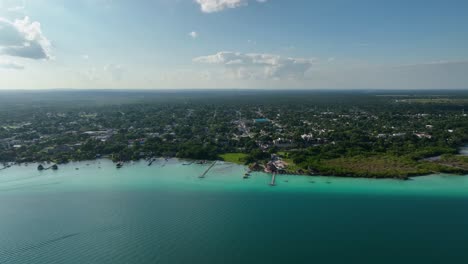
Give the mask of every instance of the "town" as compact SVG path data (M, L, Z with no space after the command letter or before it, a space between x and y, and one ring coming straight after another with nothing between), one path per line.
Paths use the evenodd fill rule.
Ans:
M277 173L345 176L350 177L403 178L440 172L463 174L468 171L468 159L458 152L468 141L468 118L464 108L468 109L468 93L450 93L446 95L432 95L428 92L408 95L363 92L287 91L217 91L165 92L61 91L51 99L46 92L35 92L19 94L4 92L1 97L0 116L0 160L5 168L11 163L51 162L56 164L100 158L109 158L116 162L163 157L173 157L198 160L220 160L249 165L251 169Z

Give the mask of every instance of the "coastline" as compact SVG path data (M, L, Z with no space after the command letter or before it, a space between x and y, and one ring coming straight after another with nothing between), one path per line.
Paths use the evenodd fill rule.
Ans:
M143 160L125 163L121 169L117 169L115 163L107 159L90 160L79 162L72 162L60 165L58 170L51 170L37 171L37 164L21 165L13 166L7 170L0 171L0 194L9 195L24 193L72 192L117 191L124 191L139 190L143 192L173 192L182 194L189 193L226 193L251 193L304 194L311 195L320 193L338 195L344 194L361 195L380 195L423 197L437 196L442 197L468 197L468 177L456 177L446 174L436 174L423 177L415 177L408 181L398 180L388 178L384 179L341 177L332 176L280 174L276 175L275 187L270 186L273 176L262 171L251 171L248 177L244 179L244 175L248 170L246 166L227 162L218 162L203 178L199 177L210 167L211 163L185 165L187 160L173 159L159 159L150 166Z
M51 169L53 165L57 164L59 167L64 164L80 162L79 163L93 162L101 160L106 160L112 162L116 167L118 169L129 163L140 162L146 162L150 166L157 160L177 160L183 163L183 165L200 164L208 164L220 161L241 166L250 171L255 172L265 173L270 175L274 174L296 176L321 177L359 179L369 179L382 180L386 179L406 181L416 178L440 174L444 174L463 177L468 175L468 170L458 173L453 173L441 171L436 171L420 174L399 175L382 177L381 175L374 175L370 174L365 176L351 173L346 173L342 174L336 173L326 173L318 171L306 171L301 169L295 170L281 169L283 170L273 171L269 170L267 163L263 164L260 162L256 162L248 165L222 160L203 160L169 157L160 157L144 158L136 160L115 162L109 156L103 156L98 158L86 160L78 160L65 163L45 162L36 161L32 162L4 162L2 163L4 167L0 168L0 171L9 169L14 166L19 166L32 164L39 165L47 165L47 169Z

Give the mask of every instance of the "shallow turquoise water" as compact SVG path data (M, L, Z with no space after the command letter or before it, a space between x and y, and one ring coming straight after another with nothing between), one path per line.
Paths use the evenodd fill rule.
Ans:
M249 179L242 179L246 167L228 163L218 162L203 180L198 178L210 165L191 165L187 166L175 159L167 161L161 159L149 167L146 162L138 162L126 164L122 169L116 169L114 164L107 160L102 160L62 165L58 171L36 171L37 164L16 166L0 172L0 194L6 195L10 193L39 193L84 191L120 190L139 191L143 190L156 191L160 190L218 192L245 192L286 193L336 193L366 195L403 195L457 197L468 197L468 177L452 175L435 175L415 178L409 181L364 179L351 179L335 177L317 177L290 175L278 175L275 187L270 187L271 176L264 173L254 172Z
M468 263L468 177L460 176L438 175L416 178L412 181L352 179L279 175L276 188L268 186L270 175L255 172L249 180L242 179L245 167L223 162L215 166L204 179L197 178L209 165L195 165L185 166L177 160L160 160L150 167L143 162L127 164L119 171L107 160L62 165L58 171L37 171L35 165L13 167L0 172L0 263L253 263Z

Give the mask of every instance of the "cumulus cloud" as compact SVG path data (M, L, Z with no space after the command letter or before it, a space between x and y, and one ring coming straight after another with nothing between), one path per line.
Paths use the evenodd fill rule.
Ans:
M224 66L229 72L234 74L237 78L246 79L252 79L271 78L275 79L290 78L299 78L304 77L305 73L313 67L317 63L317 59L297 58L283 57L279 55L269 54L230 52L224 51L211 55L198 57L193 59L194 62L199 63Z
M235 8L248 5L248 0L194 0L200 5L202 12L208 13L212 13L221 11L230 8ZM267 2L267 0L256 0L256 2L263 3Z
M33 59L51 59L51 42L42 34L41 25L38 21L33 22L27 17L21 20L16 20L13 22L0 17L0 55L5 55Z
M18 63L11 61L4 60L0 60L0 68L5 69L9 69L20 70L24 69L24 66Z

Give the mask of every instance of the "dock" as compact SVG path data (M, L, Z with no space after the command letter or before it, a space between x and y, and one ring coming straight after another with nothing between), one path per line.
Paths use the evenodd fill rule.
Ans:
M15 163L11 164L12 163L4 163L3 166L3 168L0 168L0 170L4 170L8 168L13 167L11 166L16 164Z
M46 168L41 164L40 164L37 169L40 171L45 170L50 170L48 169L57 170L58 168L59 167L55 164Z
M275 186L276 184L275 183L276 179L276 175L275 171L272 175L272 179L271 180L270 186Z
M206 175L211 169L212 168L214 167L217 161L213 162L207 169L208 170L204 170L206 171L198 177L200 178L204 178Z
M152 158L148 164L148 166L151 166L153 163L154 162L157 160L154 158Z

